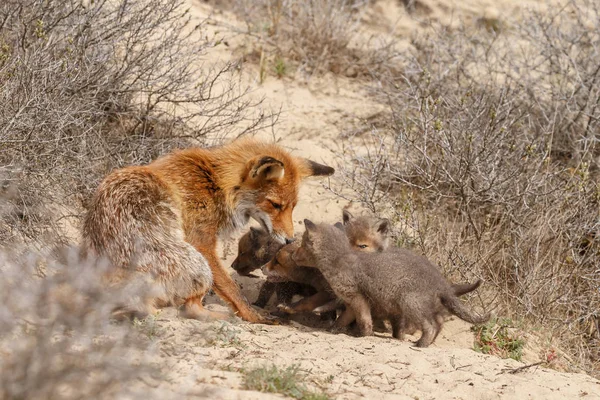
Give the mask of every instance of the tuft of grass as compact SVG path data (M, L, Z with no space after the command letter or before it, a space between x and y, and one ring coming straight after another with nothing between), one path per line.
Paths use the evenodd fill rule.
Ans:
M137 319L137 318L133 320L133 326L148 337L149 339L153 339L161 336L163 331L161 327L157 324L155 315L151 315L143 319Z
M207 338L207 344L213 346L242 348L246 345L240 340L239 336L240 330L236 329L230 324L224 321L223 321L220 326L214 329L214 333Z
M244 381L244 389L253 390L270 393L277 393L297 399L302 400L327 400L331 398L325 393L314 392L308 389L305 385L301 383L304 377L301 372L299 365L294 364L282 369L275 365L267 366L263 366L248 370L244 369L240 371L243 375Z
M474 349L485 354L490 354L497 355L503 358L511 358L521 362L525 340L517 335L511 328L514 328L511 319L493 319L484 325L478 325L471 328L476 334Z
M498 34L505 30L505 25L501 19L490 17L481 17L476 20L477 27L478 26L490 33Z
M287 66L284 59L277 57L275 60L274 70L276 75L280 79L286 75L287 75Z

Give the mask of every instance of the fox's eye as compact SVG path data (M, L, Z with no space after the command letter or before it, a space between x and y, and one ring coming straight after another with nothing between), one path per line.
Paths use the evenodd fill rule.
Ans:
M357 246L360 247L358 248L364 249L368 247L369 246L365 244L361 244Z
M281 210L282 209L282 205L271 200L269 200L269 201L274 208L278 210Z

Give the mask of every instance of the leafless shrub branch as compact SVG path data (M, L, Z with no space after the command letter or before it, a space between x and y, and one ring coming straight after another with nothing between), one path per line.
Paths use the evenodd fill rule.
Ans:
M323 1L273 0L252 1L248 0L234 0L233 9L246 23L245 34L256 39L256 45L262 53L266 52L294 63L299 73L306 76L330 72L351 77L366 76L388 64L395 55L392 43L385 43L374 37L365 42L360 36L360 21L369 0L327 0Z
M149 361L152 354L149 341L129 324L117 324L109 322L113 309L133 297L139 288L111 289L102 284L102 263L80 258L76 251L68 252L64 263L27 252L10 253L3 249L0 255L0 390L0 399L63 399L128 397L133 398L148 398L147 390L138 383L140 378L160 379L158 371Z
M381 211L386 204L403 230L398 242L415 246L441 264L449 274L464 277L483 277L491 293L484 301L506 313L548 328L577 358L578 366L597 371L600 355L598 323L600 304L599 168L600 108L600 68L600 16L597 3L575 0L552 14L532 13L512 30L488 32L472 29L438 32L413 40L415 51L403 59L404 73L379 75L374 93L389 105L388 128L373 130L366 149L353 144L346 148L346 179L358 194L354 196L375 211Z
M88 2L69 0L8 0L0 3L0 104L0 177L4 190L12 191L12 213L0 231L0 239L7 240L22 237L36 240L60 230L58 219L81 207L102 176L117 166L146 162L173 148L206 142L207 138L217 139L226 134L239 135L254 131L272 122L268 113L261 110L259 101L252 101L247 95L247 90L237 79L238 72L234 64L214 65L205 60L206 49L221 44L203 38L204 21L194 26L184 0L103 0Z

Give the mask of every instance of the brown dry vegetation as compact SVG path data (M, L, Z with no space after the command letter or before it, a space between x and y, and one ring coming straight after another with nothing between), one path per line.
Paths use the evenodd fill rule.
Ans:
M234 0L216 4L236 13L245 22L245 30L236 30L251 39L245 58L256 58L260 65L262 81L272 68L278 77L282 75L276 71L286 64L286 71L293 70L295 76L304 77L330 72L354 78L376 72L389 65L394 58L393 46L379 37L371 36L365 39L361 33L361 19L369 2L368 0L323 0L319 1L285 0Z
M73 253L59 262L51 251L78 234L68 231L65 221L76 224L100 178L115 167L148 161L176 147L219 140L224 134L241 135L272 123L258 106L260 102L247 99L247 88L238 84L235 65L224 63L217 65L206 62L206 50L219 45L218 39L203 36L204 24L192 25L185 2L179 0L69 1L8 0L0 3L0 185L0 297L0 399L33 398L138 397L130 384L148 372L143 360L133 358L132 351L148 346L131 327L108 324L111 310L138 289L106 290L100 282L102 267L89 267L93 260L81 260Z
M220 44L217 38L206 38L203 24L192 25L186 4L181 0L96 1L92 2L66 1L8 0L0 4L0 123L0 179L6 197L10 197L8 219L0 228L0 240L25 239L42 243L55 240L60 233L57 216L65 218L82 207L102 176L115 167L146 162L171 149L193 143L205 143L208 136L213 140L224 134L237 135L251 132L271 120L246 96L247 88L238 84L234 64L213 65L205 59L207 50Z
M350 167L345 170L346 183L354 188L355 197L374 211L391 213L400 227L398 244L413 246L438 261L449 274L464 278L483 277L490 292L482 301L503 314L526 320L550 332L588 372L598 370L600 359L599 334L600 280L599 205L600 107L600 12L596 3L576 0L551 13L530 13L521 23L500 32L473 27L436 31L412 40L413 51L400 57L404 72L376 75L372 93L389 107L367 139L356 139L344 148Z
M139 354L152 355L151 343L128 324L108 323L113 309L136 294L141 288L132 286L118 290L107 289L100 279L104 265L89 265L95 261L80 258L76 251L66 251L64 262L48 262L46 258L25 254L1 254L0 305L0 399L53 399L112 398L127 396L131 398L148 398L148 394L134 388L133 384L139 379L151 378L158 370Z

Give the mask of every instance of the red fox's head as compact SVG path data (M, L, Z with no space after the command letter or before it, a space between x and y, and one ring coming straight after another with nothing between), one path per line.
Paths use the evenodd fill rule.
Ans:
M254 219L275 238L283 243L288 239L293 238L294 232L292 214L298 200L299 185L302 180L310 176L328 176L334 173L334 169L303 158L294 157L277 147L277 151L270 151L268 155L257 156L248 161L244 173L243 186L247 193L252 193L252 197L241 200L248 203L244 207L248 216Z

